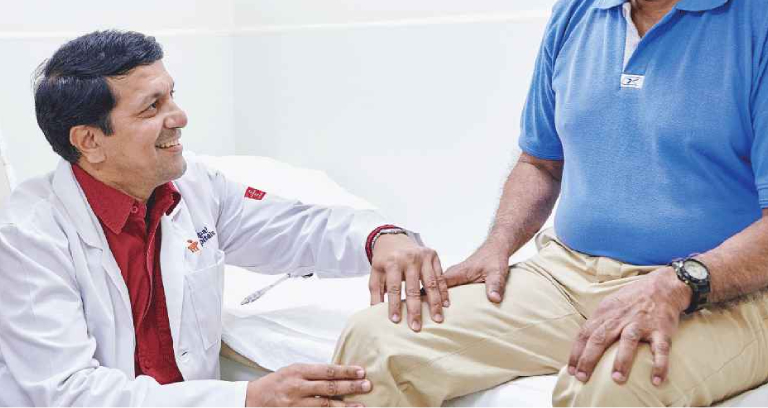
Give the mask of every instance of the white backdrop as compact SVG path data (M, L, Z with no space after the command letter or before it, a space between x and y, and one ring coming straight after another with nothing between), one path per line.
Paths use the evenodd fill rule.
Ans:
M5 145L3 135L0 129L0 204L1 206L6 197L10 194L11 186L11 182L13 178L12 169L11 171L10 165L5 156Z
M35 123L30 82L32 71L62 43L84 32L111 27L137 30L156 35L166 50L165 63L177 82L177 99L191 119L183 139L186 148L205 154L250 154L270 156L300 166L322 169L347 189L378 205L397 222L421 232L426 242L440 251L446 265L460 260L482 242L494 212L503 181L515 156L519 117L546 18L554 0L511 1L505 0L395 0L362 2L354 0L321 1L315 0L137 1L127 2L28 0L6 4L0 16L0 86L0 130L5 134L9 158L20 180L52 169L57 160Z

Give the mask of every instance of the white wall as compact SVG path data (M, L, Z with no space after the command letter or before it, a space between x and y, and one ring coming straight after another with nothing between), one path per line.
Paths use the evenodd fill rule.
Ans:
M20 180L49 171L58 162L58 156L53 152L36 124L31 83L33 71L61 45L76 36L99 29L111 28L132 29L155 35L163 45L166 55L164 62L177 83L177 100L190 116L190 125L184 133L186 146L215 154L234 153L236 143L233 125L232 74L232 52L230 32L232 24L231 2L224 1L184 0L159 1L145 0L126 2L94 1L65 2L49 0L6 1L0 13L0 55L4 56L0 68L0 127L6 139L8 157Z
M529 10L502 9L499 13L483 14L471 9L461 16L459 2L451 2L443 15L422 16L430 10L417 10L415 17L368 21L379 14L357 13L358 19L335 19L333 13L318 10L319 24L296 17L297 1L236 2L236 16L263 20L269 24L260 30L239 32L234 38L235 100L235 120L240 131L238 152L269 156L304 166L323 169L343 186L378 205L398 223L421 232L426 242L440 251L447 266L468 256L483 241L499 199L501 186L518 151L516 144L519 118L551 1L525 2ZM500 7L522 6L522 2L484 2ZM263 7L273 11L265 17L254 11ZM391 2L373 2L382 7ZM440 9L436 2L429 2L435 9Z
M13 177L10 173L10 166L7 162L4 154L5 150L4 140L1 130L0 133L0 206L1 206L10 193L11 189L10 184L12 176Z
M0 65L0 129L5 135L9 158L20 180L47 171L57 160L35 123L30 81L32 71L62 43L84 32L110 27L133 29L156 35L166 50L165 62L177 83L178 101L191 117L185 135L185 148L209 154L245 154L268 155L297 165L322 169L348 189L377 204L398 223L422 232L427 243L440 250L446 265L466 257L484 238L498 200L500 188L515 154L519 115L525 97L538 44L553 0L514 1L502 0L388 0L384 1L318 0L133 1L121 2L30 0L5 4L0 17L0 55L13 57Z

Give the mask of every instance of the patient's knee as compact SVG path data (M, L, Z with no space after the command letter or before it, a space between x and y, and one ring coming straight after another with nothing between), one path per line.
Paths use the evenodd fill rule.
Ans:
M348 320L343 335L349 341L353 341L359 338L365 338L368 340L379 337L383 334L390 330L393 323L389 321L387 313L388 311L386 303L382 303L360 311L351 316Z
M346 326L340 338L339 338L334 360L342 364L361 364L355 361L365 357L366 355L371 356L380 349L379 344L392 328L392 323L388 320L386 304L380 304L356 313L348 319Z
M553 395L553 406L664 406L663 388L656 387L651 384L651 357L647 346L640 346L627 382L620 384L612 379L613 365L616 353L615 345L606 352L598 363L588 381L584 384L567 372L567 366L560 370L557 383Z
M552 403L554 407L569 406L633 406L632 399L622 399L622 395L625 396L632 393L625 385L620 385L614 382L609 376L604 378L596 372L592 376L587 383L583 383L567 372L567 368L563 368L559 373L557 383L552 398Z

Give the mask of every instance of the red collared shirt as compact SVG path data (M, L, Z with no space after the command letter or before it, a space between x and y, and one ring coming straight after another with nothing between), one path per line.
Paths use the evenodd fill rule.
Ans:
M146 205L122 192L99 181L77 166L72 165L74 174L103 229L111 251L120 269L128 289L131 305L136 337L135 364L136 375L149 375L162 384L184 381L176 364L163 284L161 274L159 253L161 237L160 220L164 214L169 214L180 201L181 196L172 183L167 183L156 188Z

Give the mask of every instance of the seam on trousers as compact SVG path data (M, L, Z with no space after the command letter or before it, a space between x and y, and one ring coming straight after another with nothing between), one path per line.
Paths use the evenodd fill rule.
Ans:
M643 389L636 389L633 387L627 387L634 396L637 401L644 402L648 401L659 400L658 396L651 393ZM676 403L685 397L685 395L676 401L668 406L680 406ZM649 396L646 398L641 398L640 393ZM669 379L666 380L669 381Z
M428 361L413 366L403 370L399 371L400 375L421 369L432 365L440 360L450 357L462 354L466 351L478 345L491 339L497 339L514 333L523 330L548 322L555 321L581 315L577 312L552 318L543 320L499 334L500 335L479 340L468 345L453 352L442 355ZM398 383L399 386L402 383Z
M557 241L553 239L543 244L538 250L537 255L524 261L518 262L509 266L509 273L511 274L514 267L541 278L548 282L565 300L571 308L573 312L579 314L584 319L588 318L584 314L580 313L574 301L566 289L562 289L567 286L561 282L550 272L545 268L532 261L536 257L540 256L541 252L553 244L566 251L571 251Z
M554 287L563 297L569 305L574 313L580 315L583 319L588 319L588 317L580 312L575 302L569 293L563 288L567 286L560 281L559 282L555 276L548 272L545 273L535 272L538 273Z
M520 268L527 272L538 276L545 280L556 290L560 293L575 314L579 314L582 318L587 319L587 317L579 311L574 301L567 291L563 288L567 286L558 280L553 274L541 267L534 264L526 264L525 266Z
M757 338L755 338L742 348L742 349L739 353L727 361L722 364L719 368L715 370L709 375L699 382L699 383L684 391L684 395L673 402L672 405L679 405L678 402L686 398L690 398L689 396L692 391L705 385L705 382L715 375L720 373L724 368L730 364L735 360L743 355L745 351L757 341ZM719 401L714 401L711 403L715 403Z

